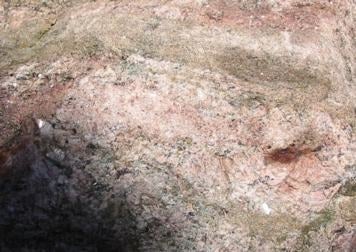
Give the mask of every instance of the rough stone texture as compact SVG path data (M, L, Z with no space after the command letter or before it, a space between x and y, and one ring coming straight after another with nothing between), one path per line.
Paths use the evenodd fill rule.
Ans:
M355 1L253 0L228 1L216 0L64 1L0 1L0 238L0 251L356 251L356 126Z

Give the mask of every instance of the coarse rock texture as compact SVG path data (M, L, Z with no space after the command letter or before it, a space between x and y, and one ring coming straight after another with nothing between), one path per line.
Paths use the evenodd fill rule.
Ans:
M2 0L0 7L0 251L356 251L356 0L317 1L301 0L170 0L73 1L67 0Z

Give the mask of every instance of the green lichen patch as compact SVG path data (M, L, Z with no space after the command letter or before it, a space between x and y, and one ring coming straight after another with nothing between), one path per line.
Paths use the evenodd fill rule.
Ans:
M350 178L346 180L346 181L340 189L339 192L341 195L354 197L355 195L356 197L356 164L352 165L347 165L345 168L346 171L352 174Z
M335 217L335 213L333 210L329 209L325 209L313 220L303 227L302 226L301 232L301 236L299 242L299 247L302 249L306 249L312 245L312 243L311 236L313 232L317 232L322 228L324 228L333 221Z

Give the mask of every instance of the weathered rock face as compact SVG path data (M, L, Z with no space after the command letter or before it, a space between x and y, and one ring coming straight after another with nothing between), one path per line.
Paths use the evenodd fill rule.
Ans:
M355 186L356 166L355 5L355 1L241 1L199 0L173 1L144 0L140 1L5 1L0 4L0 129L0 219L1 251L156 251L354 251L356 244L356 201Z

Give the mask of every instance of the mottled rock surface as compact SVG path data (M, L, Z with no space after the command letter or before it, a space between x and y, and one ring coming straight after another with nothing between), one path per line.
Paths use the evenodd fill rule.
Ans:
M0 1L0 251L355 251L356 247L356 22L356 4L354 0L337 1L277 0L260 1L250 0L214 0L62 1Z

